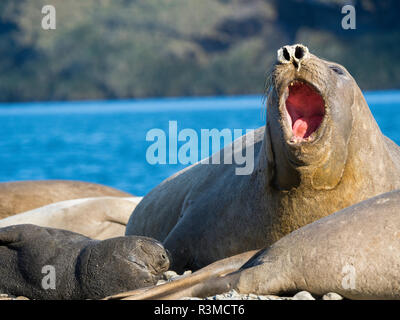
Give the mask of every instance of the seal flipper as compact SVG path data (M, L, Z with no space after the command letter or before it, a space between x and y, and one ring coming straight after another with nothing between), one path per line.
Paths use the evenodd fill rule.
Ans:
M241 273L240 271L236 271L227 275L219 277L213 277L203 282L196 284L177 293L169 295L164 297L164 299L177 299L185 297L194 297L205 298L209 296L224 293L237 288L240 279Z
M153 299L178 299L202 291L202 286L206 283L212 284L216 278L229 274L236 271L258 252L258 250L253 250L217 261L195 272L191 275L160 285L147 288L143 288L111 296L106 298L107 300L118 299L132 299L136 300Z
M24 230L26 226L27 225L14 225L8 227L0 228L0 246L5 246L13 243L16 242L22 241L24 238Z
M276 260L252 267L252 262L247 263L241 268L229 274L210 278L203 282L194 285L179 292L163 297L165 299L177 299L185 297L195 297L204 298L215 295L225 293L233 289L242 294L250 294L250 293L262 295L268 294L278 294L282 292L293 292L293 284L290 280L290 278L281 273L280 265ZM257 277L257 274L264 274L268 275L267 280L261 279ZM255 259L256 261L259 254L257 253ZM265 251L261 249L262 255Z

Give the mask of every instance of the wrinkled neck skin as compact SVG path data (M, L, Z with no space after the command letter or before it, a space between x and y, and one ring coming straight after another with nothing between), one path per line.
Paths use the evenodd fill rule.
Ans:
M269 232L270 242L274 242L283 236L300 227L339 210L378 194L399 188L399 169L393 161L395 151L389 150L386 139L382 134L360 90L352 77L346 72L346 79L335 80L335 75L324 70L318 72L316 76L305 78L310 81L319 82L317 87L322 88L326 106L326 114L323 122L317 131L313 142L297 145L287 144L289 128L285 128L285 117L279 106L284 105L286 97L278 86L272 89L268 98L268 109L265 136L256 168L265 174L258 176L267 192L266 209L272 222ZM323 60L319 59L313 66L320 65ZM295 74L288 77L293 79L299 76Z

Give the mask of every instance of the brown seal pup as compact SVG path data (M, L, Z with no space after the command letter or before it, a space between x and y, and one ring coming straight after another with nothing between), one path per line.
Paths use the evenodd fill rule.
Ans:
M152 238L134 236L113 238L101 241L93 240L82 235L61 229L47 228L27 224L0 228L0 292L17 296L21 295L33 299L97 299L128 290L144 287L155 284L169 266L169 259L168 254L160 243Z
M37 181L23 181L0 183L0 219L19 213L34 209L52 203L67 200L92 197L110 196L119 197L132 197L131 194L109 187L98 184L77 181L63 180L39 180Z
M103 240L124 235L127 222L132 211L140 201L142 197L132 197L128 198L118 197L94 197L90 198L68 200L54 203L35 209L8 217L0 220L0 228L13 225L26 224L34 224L39 226L63 229L82 234L93 239Z
M278 61L273 69L269 83L266 126L255 131L254 143L244 135L241 139L247 143L245 153L254 145L254 171L249 175L235 175L238 164L207 165L202 161L178 173L160 184L147 195L135 209L127 225L126 235L144 235L160 240L171 253L174 261L173 270L180 272L186 268L194 270L220 259L253 249L259 249L272 244L285 235L303 226L346 207L385 192L400 188L400 149L396 144L382 134L356 82L344 67L335 63L323 60L312 54L302 45L282 47L278 52ZM233 147L229 146L220 152L227 152Z
M270 294L281 295L306 290L319 297L328 292L335 292L349 299L400 299L400 223L400 191L396 190L374 197L330 215L301 228L282 238L271 246L256 253L252 252L245 253L216 262L194 273L190 276L159 286L139 291L116 295L115 298L141 299L176 299L184 297L204 297L221 293L234 289L241 293Z

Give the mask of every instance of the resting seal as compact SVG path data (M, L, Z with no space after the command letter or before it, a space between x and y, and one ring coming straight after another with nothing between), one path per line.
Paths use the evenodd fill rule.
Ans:
M346 207L385 192L400 188L400 148L382 134L356 82L343 66L321 59L310 53L304 45L282 47L278 52L278 61L272 71L267 92L267 125L256 130L254 134L255 169L251 175L234 175L238 164L203 165L203 161L177 173L153 189L134 210L127 225L126 234L147 236L160 240L171 253L174 263L172 269L180 272L186 268L194 270L220 259L253 249L259 249L270 245L291 232L303 226ZM247 134L241 138L247 149L251 147ZM233 147L229 146L222 150L220 156Z
M0 292L18 296L22 295L32 299L96 299L127 290L155 284L163 272L169 269L169 260L167 253L159 242L149 238L141 237L121 237L99 241L93 240L79 234L60 229L44 228L32 225L18 225L0 229ZM53 266L55 273L55 288L42 288L42 282L47 272L42 273L45 266Z
M39 226L63 229L82 234L90 238L101 240L120 236L124 235L127 222L132 211L140 201L142 197L132 197L128 198L116 197L95 197L93 198L77 199L58 202L54 203L32 210L11 216L0 220L0 228L12 225L25 224L34 224Z
M107 196L122 197L132 197L131 194L120 191L116 189L98 184L77 181L61 180L40 180L36 181L24 181L0 183L0 219L19 213L34 209L52 203L67 200L83 198Z
M393 191L361 202L303 227L282 238L268 248L255 252L248 252L216 262L196 272L192 275L154 288L118 295L114 298L142 299L175 299L188 296L205 297L234 289L241 293L270 294L280 295L306 290L319 297L328 292L335 292L350 299L400 299L400 227L400 191Z

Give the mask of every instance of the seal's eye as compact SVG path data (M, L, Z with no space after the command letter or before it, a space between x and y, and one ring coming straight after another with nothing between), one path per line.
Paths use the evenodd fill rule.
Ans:
M344 75L344 73L343 69L339 68L341 67L336 66L332 66L334 65L330 66L330 70L331 69L336 73L340 75Z

